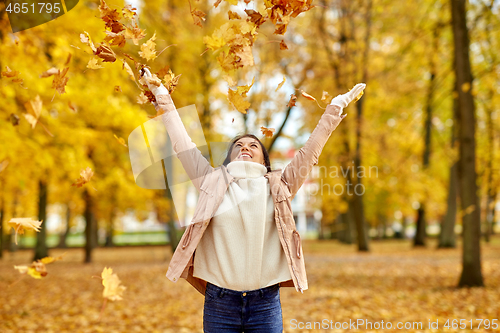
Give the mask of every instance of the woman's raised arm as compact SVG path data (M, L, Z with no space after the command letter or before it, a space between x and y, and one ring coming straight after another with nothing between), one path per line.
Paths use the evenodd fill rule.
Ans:
M323 148L331 134L347 114L342 115L342 110L359 95L360 95L367 85L360 83L347 93L336 97L332 101L327 107L319 122L304 146L297 153L289 164L285 168L282 174L282 178L288 185L292 197L295 195L308 176L313 166L317 164L319 156Z
M206 158L202 154L191 139L188 134L170 95L167 89L161 84L157 86L149 82L148 78L151 78L152 76L148 69L144 68L140 76L145 76L148 87L155 96L157 103L155 107L157 111L162 111L161 118L165 126L172 143L173 149L183 166L194 186L199 190L202 182L205 176L213 171L214 169Z

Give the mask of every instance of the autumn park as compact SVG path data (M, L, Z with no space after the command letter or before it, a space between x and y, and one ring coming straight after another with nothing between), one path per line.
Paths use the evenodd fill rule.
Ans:
M201 286L194 254L203 255L200 231L222 219L207 211L223 198L209 188L210 173L199 183L185 161L198 171L204 167L225 176L233 138L246 132L254 135L269 154L270 168L263 163L269 187L267 196L275 208L270 222L291 283L279 285L283 332L500 332L500 0L147 0L52 0L48 2L5 0L0 5L0 332L203 332L209 292L206 280ZM175 137L184 127L197 148L193 152L177 151L188 142ZM290 169L299 161L311 161L305 176ZM240 181L237 177L225 187L226 194ZM172 126L176 113L184 126ZM273 188L272 175L277 175L278 189ZM304 178L297 187L291 177ZM204 163L193 163L201 155Z

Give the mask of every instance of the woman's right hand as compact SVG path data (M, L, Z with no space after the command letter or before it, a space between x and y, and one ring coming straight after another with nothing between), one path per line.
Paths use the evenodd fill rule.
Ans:
M156 97L160 95L169 95L169 93L166 87L160 81L160 85L158 86L157 86L152 83L150 83L148 79L153 77L148 68L143 68L140 73L140 77L144 76L146 79L146 83L151 91L155 96Z

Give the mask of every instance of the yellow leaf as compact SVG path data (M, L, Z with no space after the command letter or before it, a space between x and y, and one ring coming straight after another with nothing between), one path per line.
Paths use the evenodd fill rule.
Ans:
M323 92L322 96L321 101L326 102L330 102L332 98L332 97L327 91L323 91Z
M122 69L125 69L126 71L129 75L130 79L134 80L135 82L135 77L134 73L131 68L128 64L124 59L122 59L123 63Z
M122 300L122 296L123 292L126 288L126 287L120 285L121 283L117 275L112 273L112 269L105 267L101 275L102 279L102 283L104 287L103 293L103 297L108 299L112 301Z
M84 33L80 34L80 38L81 42L89 46L92 50L94 53L96 50L96 49L88 32L84 31Z
M156 38L156 33L154 33L154 34L147 42L142 44L141 47L141 51L138 52L140 56L148 61L153 60L156 58L156 51L155 49L156 43L154 42Z
M38 232L40 231L40 227L43 221L36 221L31 218L12 218L8 223L11 227L15 229L15 242L17 245L17 234L23 234L24 232L24 228L28 230L34 230Z
M120 86L115 86L114 89L115 92L122 92L122 90Z
M462 84L461 88L464 93L470 92L469 91L471 87L471 84L468 82L466 82Z
M226 0L229 4L233 5L237 5L238 4L238 0Z
M135 12L136 8L133 8L132 5L128 4L129 5L125 5L122 10L123 16L124 18L129 20L133 19L136 14Z
M93 57L89 62L88 61L87 68L94 69L105 68L98 63L98 58Z
M33 277L33 278L40 279L43 277L42 272L37 271L34 267L29 267L27 273L29 275Z
M137 102L140 104L144 104L148 102L148 98L147 97L144 93L145 92L141 92L141 93L137 98Z
M31 124L32 128L33 129L34 129L36 125L41 114L43 104L41 99L39 95L37 95L35 99L25 103L25 107L28 113L24 115L27 121Z
M275 92L279 90L284 84L286 82L286 78L287 77L283 76L283 80L278 86L275 91Z
M240 112L244 114L246 114L251 104L247 101L245 101L241 95L234 91L230 89L228 91L228 99L235 108Z

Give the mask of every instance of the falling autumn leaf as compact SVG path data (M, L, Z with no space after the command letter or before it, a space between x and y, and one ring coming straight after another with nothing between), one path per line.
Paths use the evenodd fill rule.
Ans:
M287 29L287 25L285 24L281 24L280 26L279 24L274 32L274 34L281 35L283 35L285 33Z
M23 114L25 118L32 127L33 130L38 122L38 121L41 114L43 104L41 99L39 95L37 95L34 100L32 100L24 104L27 111L27 113Z
M261 127L261 132L262 130L263 135L265 135L265 137L270 138L274 135L275 130L276 129L272 128Z
M307 93L303 90L300 90L302 96L306 98L307 99L314 101L316 101L316 98L315 98Z
M131 68L128 64L124 59L122 59L123 63L122 69L125 69L128 74L129 74L130 79L135 81L135 77L134 73Z
M66 75L69 69L69 67L64 68L62 71L54 67L53 67L48 70L40 75L41 78L45 78L47 77L54 76L52 84L52 88L54 89L61 94L65 93L65 87L68 81L68 77L66 77Z
M93 53L104 61L102 62L112 62L116 61L116 55L112 49L107 45L103 43L96 49L97 50Z
M156 33L154 33L152 37L145 43L144 42L141 46L141 51L138 52L140 56L148 61L156 59L156 51L155 49L156 43L154 42L156 38Z
M97 69L104 68L103 65L102 67L98 61L98 58L94 57L95 58L90 59L87 65L87 68L92 69Z
M56 258L52 257L45 257L39 260L35 261L29 266L25 265L21 266L14 266L14 269L18 270L20 274L27 274L33 277L33 278L40 279L48 274L47 272L46 265L62 259L65 254Z
M20 234L24 234L24 229L29 230L34 230L38 232L40 231L40 227L43 221L36 221L31 218L12 218L8 223L11 227L15 229L15 242L17 246L17 235Z
M142 104L144 104L148 102L149 100L147 96L146 96L144 92L140 92L142 93L137 97L137 103Z
M297 96L293 94L292 93L289 101L287 105L287 107L291 108L292 107L296 105Z
M471 87L471 86L470 82L466 82L462 84L461 88L464 93L470 92L469 91Z
M12 70L7 66L6 65L6 70L1 72L1 76L9 78L17 76L19 73L18 71L14 71Z
M146 32L138 27L138 26L135 22L135 26L131 28L127 27L126 28L124 35L125 39L132 39L133 43L137 46L139 44L139 40L145 37L146 36Z
M241 19L241 18L238 13L234 12L230 10L229 9L228 14L229 20L236 19Z
M80 175L81 177L76 180L77 181L70 186L82 187L85 184L89 182L92 177L94 173L89 166L85 169L82 169L80 173Z
M126 19L131 20L133 19L135 15L138 15L135 12L136 8L133 8L132 5L128 4L129 5L125 5L122 10L123 17Z
M80 34L80 38L81 42L89 46L92 50L92 52L95 52L96 50L96 48L93 43L89 33L85 31L83 32L85 33Z
M194 8L191 12L192 17L195 25L200 26L198 27L203 27L202 24L202 22L206 20L205 18L206 14L203 12Z
M117 137L115 133L114 136L119 143L126 147L128 147L127 144L126 144L124 139L120 137Z
M238 86L236 91L232 90L233 89L228 89L228 99L233 106L237 110L245 115L251 104L243 98L247 97L247 94L250 88L253 86L255 78L253 78L252 83L253 84L242 86Z
M285 40L281 40L280 45L280 50L287 50L288 48L287 44L283 41Z
M323 91L323 92L322 96L321 101L326 102L330 103L329 102L331 101L332 97L327 91Z
M102 284L104 287L103 293L103 297L112 301L122 300L122 295L126 287L122 286L121 282L116 273L113 274L112 268L107 268L105 267L101 274L102 280Z
M276 92L283 86L286 81L285 75L284 77L283 75L283 80L278 86L275 91Z
M115 92L122 92L122 90L120 86L115 86L114 89Z

